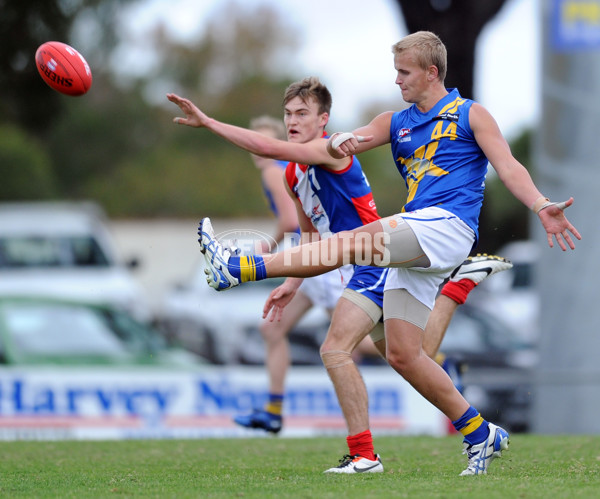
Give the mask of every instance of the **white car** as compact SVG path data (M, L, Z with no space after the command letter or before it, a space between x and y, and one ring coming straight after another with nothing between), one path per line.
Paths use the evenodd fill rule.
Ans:
M88 202L33 202L29 203L0 203L0 295L41 296L79 300L115 306L126 310L142 321L150 318L150 308L144 291L132 276L130 268L119 262L113 241L106 226L104 213L98 205Z
M203 356L217 364L263 364L265 359L264 345L259 330L264 304L272 289L281 283L284 279L269 279L251 283L218 293L207 285L204 270L204 265L201 261L188 281L175 287L165 294L159 314L159 320L168 337L193 352ZM289 334L292 361L295 365L320 363L318 348L325 337L330 320L326 310L320 307L313 307Z
M510 260L513 264L513 268L509 271L500 273L486 280L478 286L477 293L473 293L473 298L469 298L469 302L507 323L520 333L521 339L530 343L534 344L538 341L540 333L540 326L539 321L541 306L541 301L539 293L534 284L535 265L539 258L541 248L538 243L528 240L510 242L498 250L497 254Z

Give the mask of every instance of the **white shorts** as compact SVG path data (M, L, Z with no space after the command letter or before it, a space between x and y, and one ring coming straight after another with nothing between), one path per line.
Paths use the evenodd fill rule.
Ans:
M352 276L354 269L354 265L346 265L338 269L333 270L324 274L304 279L298 290L307 296L314 306L321 306L330 310L334 309L346 286Z
M393 289L405 289L413 296L429 308L433 309L437 293L440 285L449 275L456 268L467 258L472 249L475 239L474 231L452 213L437 207L430 207L411 212L394 215L403 219L413 230L421 247L429 259L431 265L427 268L390 268L384 290Z

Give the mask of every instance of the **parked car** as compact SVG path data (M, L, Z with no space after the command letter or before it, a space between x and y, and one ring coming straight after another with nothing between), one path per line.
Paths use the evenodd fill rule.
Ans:
M533 345L525 341L515 328L479 307L467 304L458 308L448 329L441 350L464 367L463 379L466 398L486 417L512 431L527 431L529 427L529 413L531 401L532 373L537 363L537 353ZM265 360L264 344L258 328L264 302L269 293L280 281L266 280L231 289L219 294L207 286L202 264L186 284L172 290L165 298L162 319L173 337L192 350L204 354L215 363L262 365ZM313 309L290 335L292 363L296 365L321 365L319 350L330 320L323 309ZM386 366L386 362L378 357L362 359L366 364Z
M216 364L261 364L264 360L264 348L258 327L261 320L263 307L270 292L284 280L280 279L269 279L234 288L225 292L217 293L207 285L204 270L204 265L201 261L187 282L177 285L165 295L158 313L158 319L166 335L189 349L206 357ZM296 364L312 364L320 362L318 348L326 333L330 320L326 310L320 307L313 307L290 333L291 351L292 362Z
M535 287L534 276L535 265L539 258L541 248L539 244L533 241L524 240L510 242L498 250L498 254L510 260L513 264L513 269L500 273L480 284L469 298L469 302L478 306L491 315L508 324L519 333L522 340L533 344L538 342L540 331L539 321L541 306L540 294Z
M109 304L123 308L141 319L149 319L151 314L146 295L131 273L131 267L135 266L135 260L125 264L119 261L113 240L106 226L105 215L97 204L86 202L73 203L63 202L34 202L30 203L0 203L0 295L46 296L71 298Z
M42 297L14 297L2 296L0 300L0 365L102 365L106 364L125 365L157 365L192 366L203 363L203 359L181 348L169 346L160 332L146 324L138 321L125 311L110 306Z

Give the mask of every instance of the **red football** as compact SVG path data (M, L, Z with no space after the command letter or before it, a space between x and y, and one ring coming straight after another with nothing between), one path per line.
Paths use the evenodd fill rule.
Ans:
M61 42L54 41L50 41L43 44L37 49L35 57L37 68L43 80L52 88L61 93L72 96L79 96L85 94L90 88L92 84L92 76L90 68L83 56L76 50L70 46Z

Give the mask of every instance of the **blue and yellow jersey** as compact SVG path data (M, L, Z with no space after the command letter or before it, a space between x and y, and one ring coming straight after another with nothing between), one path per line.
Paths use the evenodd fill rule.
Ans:
M402 211L406 212L432 206L438 206L456 215L474 230L477 239L478 235L478 221L483 198L488 161L475 139L469 123L469 111L474 101L461 97L457 89L450 89L448 94L442 99L427 113L420 112L415 105L392 115L390 131L391 147L396 165L406 183L408 190L407 201Z
M269 204L270 209L275 216L276 217L279 215L277 209L276 205L275 205L272 193L263 182L262 184L263 192ZM278 167L280 167L282 171L282 176L284 175L288 162L280 160L274 160Z

